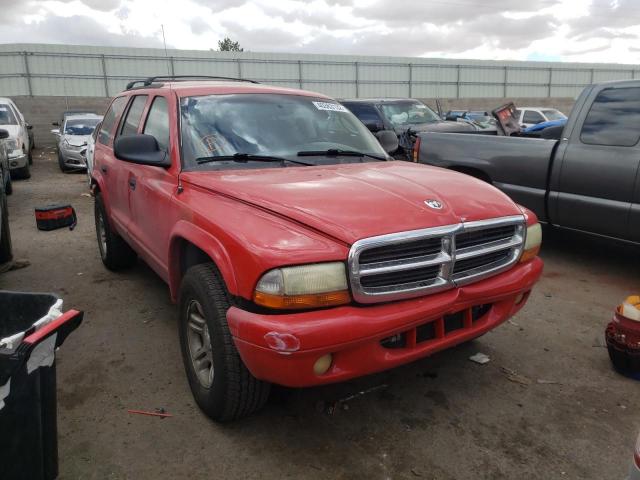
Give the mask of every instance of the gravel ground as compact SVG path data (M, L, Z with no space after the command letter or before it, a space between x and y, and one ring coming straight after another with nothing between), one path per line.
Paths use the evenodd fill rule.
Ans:
M0 289L55 292L63 296L66 306L85 310L85 322L67 341L58 354L58 392L60 479L154 478L339 479L623 479L640 425L638 383L613 373L603 344L603 330L616 304L638 287L638 249L546 229L543 253L546 273L523 310L514 319L476 341L398 369L342 384L303 390L278 390L262 413L230 425L216 425L199 412L190 395L179 351L175 308L170 302L167 286L142 262L126 273L111 273L100 264L95 237L92 198L87 196L86 175L60 173L51 150L37 150L31 180L16 182L9 200L15 257L30 260L31 266L1 275ZM79 220L76 230L36 231L33 207L68 201L76 208ZM127 414L127 409L151 410L164 407L174 417L163 419ZM491 363L481 366L467 359L479 351L491 356ZM369 389L334 410L330 408L336 401Z

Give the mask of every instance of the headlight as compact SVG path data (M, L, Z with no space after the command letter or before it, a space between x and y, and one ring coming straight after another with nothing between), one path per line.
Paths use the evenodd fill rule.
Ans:
M13 138L10 138L6 140L6 147L8 151L12 151L17 149L19 148L18 145L17 140Z
M302 309L332 306L349 303L351 298L348 290L345 267L341 262L326 263L280 268L272 270L263 275L258 282L254 294L254 300L256 304L274 309Z
M524 262L528 261L532 259L539 253L541 245L542 239L542 232L540 224L538 223L527 227L526 238L523 253L520 259L520 262Z

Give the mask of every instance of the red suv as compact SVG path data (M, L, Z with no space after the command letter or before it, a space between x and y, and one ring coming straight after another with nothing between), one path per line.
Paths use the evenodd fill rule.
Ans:
M97 239L103 263L114 270L131 266L139 255L169 284L172 299L179 303L179 333L186 372L197 404L211 417L222 422L247 415L264 405L271 383L300 387L336 382L401 365L484 334L520 310L541 273L543 263L537 256L541 241L540 227L534 214L522 208L492 186L462 174L408 162L392 161L380 144L393 151L395 134L381 131L377 138L342 105L320 94L229 79L200 81L189 79L156 77L132 84L111 102L97 137L93 178Z

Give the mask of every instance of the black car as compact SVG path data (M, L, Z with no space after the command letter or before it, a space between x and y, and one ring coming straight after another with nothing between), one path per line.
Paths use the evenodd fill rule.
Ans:
M353 113L368 129L374 133L384 130L394 130L398 136L399 142L399 149L393 154L397 158L406 158L412 147L415 134L422 132L462 132L475 131L476 129L473 125L466 122L444 121L430 108L422 102L416 99L395 99L375 98L373 99L345 99L340 102Z

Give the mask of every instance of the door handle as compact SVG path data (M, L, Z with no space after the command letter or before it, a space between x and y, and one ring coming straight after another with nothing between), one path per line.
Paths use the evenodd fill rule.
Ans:
M137 182L135 177L131 177L130 179L129 177L129 186L131 190L135 190Z

